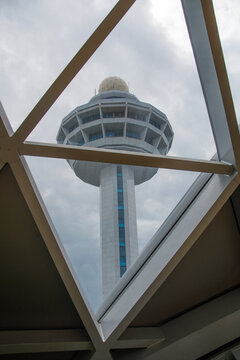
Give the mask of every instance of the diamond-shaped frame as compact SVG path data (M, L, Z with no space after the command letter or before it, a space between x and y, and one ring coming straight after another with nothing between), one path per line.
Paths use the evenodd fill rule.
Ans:
M177 265L234 191L240 182L239 172L240 160L239 148L240 144L239 132L216 24L213 7L211 0L182 0L187 25L201 82L218 153L218 161L203 161L166 156L148 155L138 153L47 144L32 142L25 142L25 140L62 92L133 4L136 0L120 0L43 96L14 134L2 107L1 109L0 134L0 171L8 162L41 234L90 338L86 349L93 349L91 359L112 359L110 350L118 347L117 343L121 340L121 334L125 334L125 340L132 341L131 348L136 343L145 344L150 337L145 330L128 333L126 328ZM195 188L189 191L188 196L192 201L182 205L181 216L175 214L169 227L162 246L153 248L139 268L135 268L128 282L118 295L105 305L98 317L93 314L71 270L55 230L47 213L23 156L26 155L114 163L213 173L210 178L202 177ZM144 350L130 359L146 358L158 350L155 348L151 351ZM162 341L164 335L156 327L153 343ZM78 343L86 342L84 335L78 334Z

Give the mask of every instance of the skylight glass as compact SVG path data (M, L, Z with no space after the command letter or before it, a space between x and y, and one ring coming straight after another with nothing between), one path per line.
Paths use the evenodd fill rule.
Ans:
M203 96L180 2L175 0L169 4L155 1L137 1L122 20L80 72L29 136L28 140L55 142L56 134L61 120L75 108L86 103L98 92L98 88L102 80L108 76L118 76L124 79L129 86L130 92L140 100L150 104L166 114L173 128L175 135L170 155L204 159L210 159L216 150ZM98 6L89 8L90 18L87 22L91 24L85 27L85 15L81 8L82 3L76 1L71 5L76 14L79 6L78 19L75 24L71 21L70 10L64 18L64 25L68 20L67 34L61 35L65 38L69 35L69 40L61 43L57 49L61 56L58 62L52 52L51 44L45 46L46 66L39 66L37 76L41 78L40 85L37 85L39 79L27 81L27 77L23 78L29 88L22 86L21 95L27 97L29 102L19 101L16 95L13 117L9 112L10 120L21 116L22 120L27 113L26 106L30 108L37 102L37 95L31 100L35 92L30 90L30 83L36 88L40 97L49 84L49 79L53 79L66 64L73 54L84 43L83 36L86 32L90 33L107 11L105 4L100 16L98 12L101 1L97 2ZM51 32L51 26L46 21L45 28ZM45 88L40 86L43 81L47 82ZM45 70L52 73L51 77L44 73ZM76 33L80 33L82 38L76 37ZM93 15L93 9L97 11L97 15ZM10 48L15 52L13 43ZM13 91L12 82L9 91ZM112 2L107 3L110 9ZM35 6L41 6L38 1ZM31 6L32 11L37 9ZM34 16L31 21L34 25ZM71 52L69 49L72 43ZM59 13L59 23L61 18ZM83 8L85 11L85 2Z
M180 3L176 0L168 4L156 1L138 1L121 22L113 31L27 138L28 141L47 142L55 144L57 136L59 144L98 147L99 140L106 139L106 148L121 150L132 150L131 146L136 145L135 151L200 159L210 159L216 150L205 104ZM61 12L58 4L58 21L53 25L50 21L45 23L44 33L53 33L42 46L44 36L38 35L40 20L35 23L35 15L39 11L43 19L46 13L46 3L37 1L34 5L29 5L27 16L31 21L23 23L21 17L24 11L20 5L16 10L20 16L16 26L12 29L11 35L23 26L22 44L26 39L27 33L31 34L28 44L35 45L34 38L38 46L34 57L29 60L30 64L23 64L22 59L27 51L24 47L17 51L15 41L7 41L1 46L4 56L4 66L8 68L10 76L10 84L4 96L14 104L6 108L14 127L18 126L38 99L75 52L103 17L107 10L102 1L97 1L87 9L87 2L72 1L69 13ZM46 205L79 278L92 306L96 310L101 303L100 258L100 248L99 190L80 181L69 166L66 160L28 158L29 164ZM136 186L138 241L139 253L142 251L196 178L196 173L160 169L156 175L147 181ZM82 110L81 106L88 103L92 97L98 94L98 88L103 79L111 75L119 76L127 82L131 96L141 100L141 105L130 99L127 104L112 94L107 103ZM6 30L12 25L12 11L10 6L2 5ZM16 93L13 84L13 75L22 67L23 74ZM56 38L62 39L55 48L54 38L61 23L62 29ZM93 127L90 123L101 119L101 123ZM124 259L119 260L124 275ZM84 125L84 130L79 132L79 122ZM119 142L119 138L127 139L127 143ZM36 58L43 62L37 66ZM108 1L108 7L116 2ZM91 13L91 21L85 15ZM39 70L31 76L33 69ZM39 49L44 49L44 57ZM54 1L52 11L56 10ZM129 121L123 120L127 116ZM144 151L141 147L144 142Z
M55 0L51 1L43 0L22 0L16 1L0 1L0 28L1 32L0 47L1 60L0 73L2 86L0 92L0 97L14 130L18 127L59 74L115 4L117 0L97 0L93 2L73 0ZM90 80L84 74L81 80L83 88ZM72 108L74 105L74 99L72 93L70 97L66 94L68 101L72 102Z
M152 242L156 245L161 240L161 236L156 237L156 233L197 177L197 173L190 172L159 169L155 176L141 185L133 186L132 190L135 194L136 204L136 215L133 209L134 205L123 192L130 189L121 186L121 182L113 189L106 188L104 195L100 187L88 184L77 177L66 160L52 159L33 157L27 157L27 161L48 211L62 243L68 255L85 295L94 311L98 309L115 287L120 277L112 285L103 296L102 289L101 267L104 260L101 242L101 235L109 233L116 238L115 241L119 242L115 247L120 257L124 245L128 254L129 228L136 221L136 243L138 248L127 264L126 268L121 275L132 266L142 252ZM82 162L83 166L90 167L95 171L95 167L102 166L107 169L113 168L114 173L116 169L116 179L120 180L117 174L117 167L124 168L123 173L128 168L134 168L129 166ZM123 195L124 202L118 204L118 210L112 209L109 203L109 196L120 200L119 195ZM121 211L131 218L129 224L126 217L121 218ZM109 212L117 212L109 219L104 219L104 215L109 217ZM135 171L139 172L141 168L135 167ZM122 193L118 194L119 188L123 189ZM127 260L119 257L119 262Z

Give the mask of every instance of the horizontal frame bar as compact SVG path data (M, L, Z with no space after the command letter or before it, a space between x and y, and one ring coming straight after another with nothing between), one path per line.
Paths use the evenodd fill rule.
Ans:
M65 330L48 330L6 331L0 331L0 354L27 353L38 352L69 351L92 350L92 343L86 331L81 329L70 329Z
M177 157L172 157L160 155L139 153L138 152L120 151L87 147L70 146L49 144L33 142L26 142L20 146L19 153L23 155L45 157L67 159L97 162L112 163L160 168L179 170L222 174L227 175L231 175L233 171L233 167L231 164L214 161L207 161Z
M131 328L127 328L117 341L115 342L111 348L112 349L127 349L148 348L160 343L164 341L165 339L164 333L160 327L133 327Z

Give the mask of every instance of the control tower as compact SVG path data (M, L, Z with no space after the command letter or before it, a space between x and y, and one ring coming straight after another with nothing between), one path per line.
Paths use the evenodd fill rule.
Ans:
M170 149L174 135L170 124L165 114L149 104L139 101L134 95L129 93L128 85L121 79L117 77L108 77L100 84L98 93L86 104L78 107L63 119L57 135L57 142L63 144L132 151L165 155ZM76 160L67 160L78 177L85 182L100 188L100 227L102 271L102 288L103 298L107 296L120 278L138 255L135 191L135 186L152 178L156 173L158 169L151 168L88 162Z

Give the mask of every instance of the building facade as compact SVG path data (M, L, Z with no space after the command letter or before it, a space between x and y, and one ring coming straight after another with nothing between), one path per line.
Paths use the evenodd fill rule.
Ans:
M57 142L63 144L132 151L166 155L170 148L173 138L173 131L165 114L151 105L140 101L134 95L129 93L128 85L121 79L117 77L108 77L100 84L99 91L87 104L78 107L63 119L57 137ZM78 177L85 182L100 187L100 225L101 247L102 277L102 289L103 297L107 296L138 255L138 248L135 191L135 186L148 180L155 175L158 169L142 167L88 162L76 160L67 160Z

